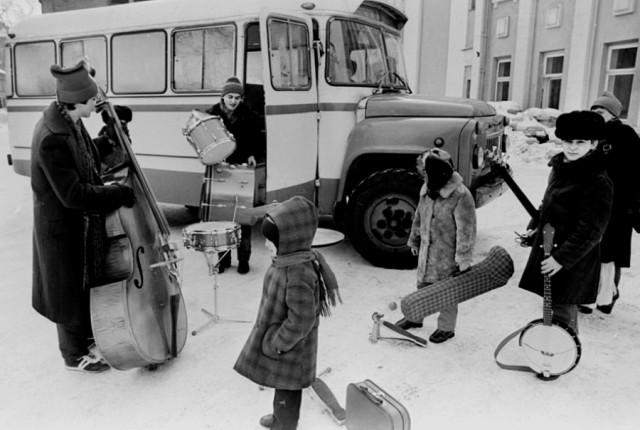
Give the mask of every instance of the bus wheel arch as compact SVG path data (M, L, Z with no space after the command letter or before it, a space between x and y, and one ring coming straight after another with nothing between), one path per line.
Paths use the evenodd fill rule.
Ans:
M354 248L368 261L378 267L401 269L414 269L417 264L417 258L411 254L410 248L406 244L410 233L413 216L418 203L419 191L423 183L422 178L416 173L405 169L393 168L375 172L364 179L350 193L346 211L345 223L347 235Z

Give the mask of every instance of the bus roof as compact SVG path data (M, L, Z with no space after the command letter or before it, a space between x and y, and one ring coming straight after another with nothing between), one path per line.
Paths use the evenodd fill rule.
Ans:
M11 30L11 37L16 37L22 40L49 38L70 38L77 34L85 35L111 33L115 31L140 30L155 28L160 24L164 26L184 26L201 24L206 16L214 17L218 22L243 16L250 17L258 17L262 9L275 9L283 11L304 13L337 12L353 14L362 3L375 4L379 3L399 16L404 17L404 0L362 1L364 0L319 0L308 2L300 0L155 0L101 7L51 13L34 16L21 22ZM316 4L311 11L303 9L302 4Z

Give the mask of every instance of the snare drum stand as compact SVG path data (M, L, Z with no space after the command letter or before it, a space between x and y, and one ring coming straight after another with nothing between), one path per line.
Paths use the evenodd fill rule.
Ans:
M215 323L227 322L248 323L252 321L229 319L224 319L219 316L217 310L218 300L217 293L218 287L217 276L219 272L218 267L221 260L217 256L219 252L214 249L208 249L203 252L209 269L209 275L214 277L214 283L213 287L214 297L213 305L214 303L213 313L203 308L201 310L204 314L208 316L209 320L204 324L198 328L192 331L192 335L194 336L207 327ZM226 250L224 255L230 252L230 250Z

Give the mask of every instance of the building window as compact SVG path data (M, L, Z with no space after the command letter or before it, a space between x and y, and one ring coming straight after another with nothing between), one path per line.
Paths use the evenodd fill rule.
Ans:
M621 102L623 106L621 117L626 119L633 87L634 71L636 64L638 44L624 44L610 47L608 51L605 84L605 88L616 96Z
M546 107L550 108L559 109L564 58L564 54L553 53L545 54L543 62L543 68L544 66L542 77L543 81L542 92L542 107Z
M476 4L475 0L468 0L468 11L474 11L476 8Z
M511 63L510 58L506 60L498 60L496 70L496 86L495 101L504 101L509 100L510 80L510 76Z

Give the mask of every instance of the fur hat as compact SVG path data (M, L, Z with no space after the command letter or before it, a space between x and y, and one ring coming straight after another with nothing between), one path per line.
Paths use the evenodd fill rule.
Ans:
M263 220L261 230L266 239L270 240L278 249L279 243L279 229L270 216L267 215Z
M555 134L558 138L566 141L575 140L601 140L604 136L605 122L601 115L591 111L582 110L584 111L574 111L562 114L557 118Z
M244 93L243 87L240 81L237 77L233 76L228 79L227 80L222 88L221 98L227 94L231 93L240 94L242 97Z
M622 104L615 95L608 91L604 91L601 96L594 101L590 109L592 110L597 107L601 107L605 109L609 112L616 117L619 117L621 113L623 108Z
M71 67L63 68L58 65L51 65L50 72L56 80L56 91L58 102L72 104L85 102L98 94L98 87L91 73L92 69L83 59L75 65Z

